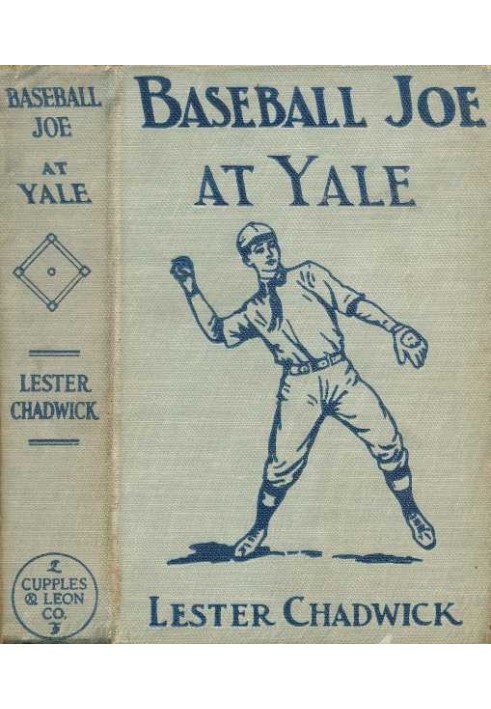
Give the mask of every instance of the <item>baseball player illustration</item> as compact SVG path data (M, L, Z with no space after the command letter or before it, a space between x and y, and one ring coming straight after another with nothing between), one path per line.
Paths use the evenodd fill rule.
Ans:
M208 303L198 286L193 263L189 257L181 256L172 261L171 272L182 288L197 324L209 340L233 348L252 338L261 338L282 370L262 481L258 495L256 517L252 527L235 545L234 556L239 559L253 555L266 539L270 522L289 490L301 476L320 427L327 416L333 416L364 443L384 476L386 484L400 506L403 518L417 544L428 550L436 545L435 531L414 500L408 453L394 419L376 391L362 379L344 353L344 339L338 321L338 313L381 328L392 336L395 353L400 366L408 362L417 369L424 365L428 349L426 339L411 327L395 320L363 294L343 284L324 267L309 260L287 269L282 263L280 245L273 228L264 223L248 222L237 236L237 248L245 265L255 270L258 280L258 291L229 317L220 317Z

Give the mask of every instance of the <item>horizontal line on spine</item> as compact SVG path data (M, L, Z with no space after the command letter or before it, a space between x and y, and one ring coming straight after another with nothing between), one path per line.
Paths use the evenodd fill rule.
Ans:
M31 446L68 446L79 445L80 439L73 438L71 439L28 439L28 444Z
M38 349L32 349L28 351L30 357L76 357L80 356L80 350L60 350Z

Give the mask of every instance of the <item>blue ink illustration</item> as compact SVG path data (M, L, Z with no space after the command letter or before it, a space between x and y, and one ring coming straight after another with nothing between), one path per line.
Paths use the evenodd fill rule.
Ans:
M189 545L192 553L186 556L169 560L167 565L176 565L200 563L208 562L213 564L230 562L231 561L244 561L271 556L282 557L299 556L311 558L317 558L322 556L322 552L317 550L280 551L272 550L267 546L263 545L258 546L252 553L247 556L237 557L235 553L235 546L210 541Z
M422 562L422 559L410 556L398 556L381 553L374 553L365 555L355 554L339 554L333 555L333 559L347 560L351 560L358 563L369 564L403 564L405 565Z
M36 296L42 301L50 312L55 312L62 301L75 287L79 282L90 274L90 268L79 261L58 238L55 234L50 233L43 240L19 266L12 273Z
M209 340L233 348L253 338L261 338L282 370L265 465L257 502L256 518L251 528L234 546L233 555L238 560L256 555L266 539L270 522L289 490L300 478L321 425L328 416L335 418L364 443L383 475L387 485L400 507L403 519L417 544L428 551L436 546L435 530L414 500L408 451L393 417L376 391L362 379L345 354L343 335L338 322L338 314L356 318L362 322L377 326L390 334L398 364L409 362L417 370L425 364L429 343L412 327L395 320L362 293L345 285L321 265L309 260L290 268L282 264L280 244L273 227L259 222L248 222L237 236L237 248L244 264L255 270L258 280L258 291L229 317L219 317L203 295L198 285L192 260L185 255L173 259L170 271L182 288L197 324Z

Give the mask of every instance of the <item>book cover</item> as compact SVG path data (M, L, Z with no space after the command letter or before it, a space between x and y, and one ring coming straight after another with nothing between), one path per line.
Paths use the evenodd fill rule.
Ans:
M488 638L490 590L489 461L489 70L484 67L202 67L4 67L0 73L1 215L0 349L1 445L1 630L3 642L283 643L484 643Z

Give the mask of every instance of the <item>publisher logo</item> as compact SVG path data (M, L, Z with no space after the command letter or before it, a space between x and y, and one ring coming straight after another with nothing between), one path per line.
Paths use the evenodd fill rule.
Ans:
M96 611L98 598L98 589L94 576L87 566L74 557L67 554L53 552L40 555L27 562L20 570L15 579L12 590L12 604L15 615L20 624L31 634L38 637L55 641L67 639L81 632L92 620Z

